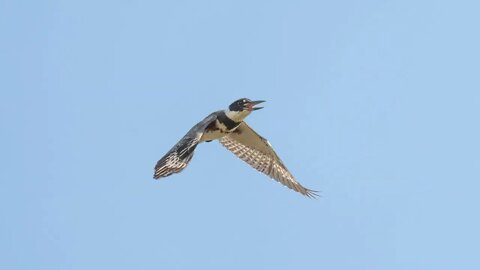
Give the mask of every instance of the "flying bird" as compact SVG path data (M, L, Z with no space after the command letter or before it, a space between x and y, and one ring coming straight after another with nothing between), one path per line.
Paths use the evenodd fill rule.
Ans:
M308 197L313 197L317 196L316 191L303 187L288 170L276 153L271 145L268 141L253 130L244 120L250 113L263 108L254 106L264 102L263 100L255 101L245 98L236 100L227 109L214 112L209 115L190 129L184 137L169 151L158 161L155 167L153 179L157 179L178 173L184 169L192 159L195 149L199 143L217 140L225 147L241 159L257 170L263 173L291 189L300 193Z

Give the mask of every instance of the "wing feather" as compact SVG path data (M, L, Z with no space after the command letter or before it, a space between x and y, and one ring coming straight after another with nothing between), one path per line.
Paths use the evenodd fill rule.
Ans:
M308 197L313 197L317 196L316 191L311 190L302 186L293 176L288 170L273 149L270 143L264 138L258 134L244 122L236 129L235 132L223 137L219 140L221 144L241 159L257 170L263 173L291 189L300 193Z
M204 132L206 126L216 119L215 113L208 116L200 122L195 125L189 132L158 161L154 169L154 174L153 178L158 179L161 177L166 177L174 173L178 173L187 167L193 156L195 149L200 142L202 136Z
M154 178L157 179L161 177L166 177L174 173L177 173L185 169L188 164L192 158L195 149L199 142L199 138L193 137L189 137L185 136L166 154L158 161L155 167Z

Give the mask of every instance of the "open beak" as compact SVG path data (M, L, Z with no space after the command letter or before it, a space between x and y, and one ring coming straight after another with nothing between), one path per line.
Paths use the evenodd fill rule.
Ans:
M260 100L258 101L252 101L247 104L247 109L250 111L258 110L264 108L262 107L254 107L254 106L259 104L265 102L264 100Z

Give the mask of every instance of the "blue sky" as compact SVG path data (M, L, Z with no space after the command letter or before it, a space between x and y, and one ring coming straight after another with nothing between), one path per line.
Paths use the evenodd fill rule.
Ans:
M0 102L1 136L0 207L0 269L409 269L480 269L479 246L480 112L480 72L479 3L473 1L51 1L0 1ZM315 200L302 197L248 167L216 142L200 145L189 167L183 172L160 181L152 180L153 165L196 121L242 97L268 100L264 109L249 116L248 123L269 140L297 179L309 188L320 190L322 197Z

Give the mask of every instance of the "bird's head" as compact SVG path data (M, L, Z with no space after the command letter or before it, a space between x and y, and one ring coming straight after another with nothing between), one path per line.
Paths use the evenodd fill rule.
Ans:
M229 107L227 111L227 116L233 120L236 121L241 121L253 111L256 110L262 109L264 107L254 107L257 105L266 101L262 100L256 101L253 101L247 98L242 98L233 102Z
M253 107L256 105L264 102L266 101L261 100L257 101L253 101L247 98L242 98L235 101L229 106L229 110L232 111L240 112L245 111L250 111L262 109L264 107Z

